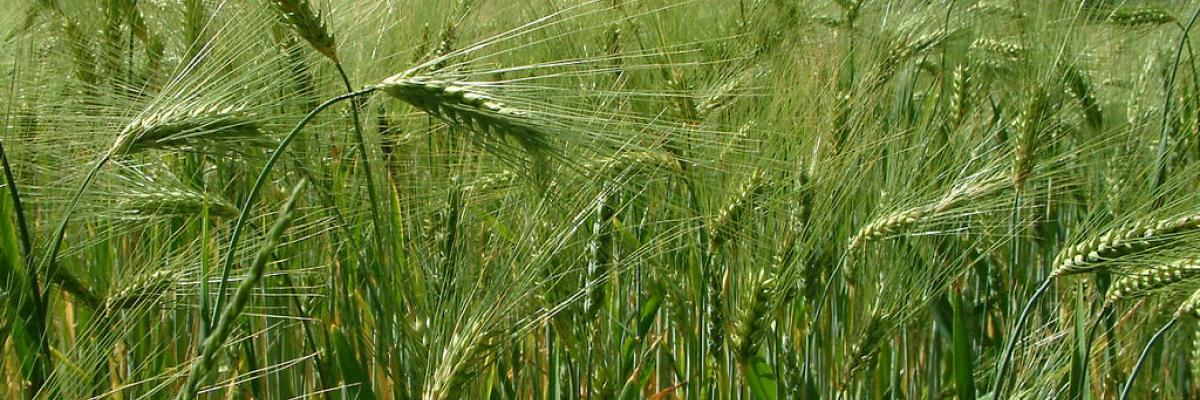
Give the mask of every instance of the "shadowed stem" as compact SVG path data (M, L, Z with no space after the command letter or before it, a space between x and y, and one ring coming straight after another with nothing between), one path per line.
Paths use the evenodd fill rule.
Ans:
M23 250L25 257L29 257L32 252L32 244L23 210L19 192L12 169L3 146L3 142L0 140L0 164L4 170L5 180L13 205L16 216L16 221L22 243Z
M41 291L36 274L30 272L27 276L33 310L35 315L24 317L33 317L34 320L27 320L25 324L26 328L37 342L38 349L41 354L37 365L31 370L31 374L28 378L30 383L30 392L35 394L39 392L44 385L49 368L49 351L48 338L45 334L43 322L46 314L44 303L41 299ZM3 146L4 142L0 141L0 163L4 171L5 181L12 203L18 229L21 239L23 255L20 259L27 263L32 257L32 245L25 218L19 192L12 169Z
M1149 340L1143 349L1136 363L1130 373L1120 395L1119 399L1124 400L1128 399L1133 385L1139 373L1147 358L1150 351L1172 326L1180 320L1178 314L1160 328Z
M1019 316L1017 321L1009 333L1010 337L1003 354L999 362L996 377L991 391L992 397L998 399L1003 398L1000 391L1006 388L1004 384L1008 367L1018 342L1020 340L1022 329L1037 300L1048 290L1054 279L1053 275L1045 279L1042 284L1032 295Z

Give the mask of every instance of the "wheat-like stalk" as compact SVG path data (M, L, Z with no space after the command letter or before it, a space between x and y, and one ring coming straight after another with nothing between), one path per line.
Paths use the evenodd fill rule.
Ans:
M956 186L935 202L904 209L881 217L863 227L851 238L849 249L855 250L870 242L892 236L909 230L924 223L951 215L962 206L970 206L970 202L991 194L1004 186L1004 181L997 175L977 181L971 180Z
M749 85L766 77L769 70L766 65L759 63L745 67L707 91L696 104L694 112L701 119L725 107L738 98L739 92L746 89Z
M1084 114L1088 126L1095 131L1101 129L1103 122L1103 115L1099 103L1094 93L1093 87L1084 72L1074 66L1068 66L1064 74L1067 88L1070 93L1078 102Z
M1186 215L1176 218L1145 222L1132 222L1106 232L1099 236L1064 249L1057 256L1053 276L1059 276L1093 271L1103 266L1104 262L1139 253L1178 241L1187 235L1200 231L1200 215Z
M444 400L460 398L464 388L470 384L470 380L479 374L483 366L490 365L494 361L493 350L499 343L500 336L498 330L485 328L483 321L474 321L465 331L453 333L440 356L439 363L431 379L428 379L422 396L422 400Z
M1177 284L1200 276L1200 261L1190 258L1169 263L1151 266L1120 277L1112 285L1107 296L1107 301L1111 303L1131 298L1144 296L1156 290Z
M1192 347L1190 356L1188 359L1190 370L1193 376L1200 376L1200 327L1193 326L1193 331L1191 337L1191 343ZM1194 325L1200 325L1200 321L1193 322Z
M119 182L115 185L115 189L105 195L115 201L110 210L103 213L110 214L115 218L140 220L157 217L180 216L196 216L206 209L211 217L231 217L237 215L238 209L228 200L217 194L202 192L182 182L166 169L155 169L148 172L135 168L126 167L118 176Z
M520 177L517 173L510 170L502 170L497 172L484 175L479 177L462 187L463 194L468 196L484 194L503 188L512 186Z
M1174 17L1164 10L1152 7L1123 7L1115 10L1108 16L1107 21L1120 25L1134 27L1138 26L1167 24L1175 21Z
M426 77L410 77L399 75L387 79L378 87L390 96L406 102L431 115L452 123L468 127L482 133L491 133L516 139L526 150L535 151L542 150L548 146L548 136L543 124L533 118L529 112L512 106L489 94L477 84L450 81Z
M178 283L180 275L175 271L167 269L161 269L150 273L140 275L127 284L113 291L105 298L102 308L103 312L110 313L120 310L130 308L157 301Z
M194 398L197 392L199 384L212 369L221 350L232 331L236 321L249 301L258 282L262 279L267 265L281 241L285 232L296 215L295 210L296 203L305 184L303 180L293 188L289 197L281 209L276 222L264 240L240 285L229 302L223 309L215 327L201 343L198 358L192 365L185 382L175 399L182 400Z
M949 36L945 30L935 30L910 40L901 42L889 51L880 63L874 81L870 84L870 89L874 90L878 89L892 77L899 69L902 64L920 55L943 42Z
M314 9L308 0L271 0L272 7L279 13L282 20L293 29L315 49L323 55L337 64L339 61L335 39L318 13Z
M970 110L971 105L970 100L971 89L974 89L972 76L969 68L963 65L957 65L952 73L951 80L951 89L950 104L951 116L950 121L952 127L959 127L965 120Z
M978 38L969 45L970 50L996 55L1004 59L1011 61L1021 60L1029 50L1020 44L992 38Z
M709 235L706 269L704 273L705 283L705 300L703 304L707 337L707 346L710 353L719 361L723 354L726 313L724 297L725 281L728 273L723 265L718 265L715 255L722 244L734 238L744 214L755 206L768 187L765 171L760 169L755 171L726 202L716 217L707 224Z
M595 218L592 229L592 237L587 246L588 255L587 276L585 284L585 294L583 306L585 318L589 320L595 317L598 311L604 302L605 292L603 284L611 268L614 241L611 223L616 214L616 208L612 203L615 194L607 190L603 190L594 202L595 212Z
M659 169L681 174L683 169L681 162L669 153L658 151L627 151L612 157L608 157L583 163L580 169L586 173L596 171L603 176L610 176L622 174L628 172L647 172L655 169Z
M194 149L217 146L227 146L234 148L248 145L261 146L268 144L263 136L258 122L251 118L243 105L222 105L213 103L200 105L188 104L168 108L144 115L131 121L122 132L113 146L112 154L117 155L142 151L149 149Z
M740 314L734 324L734 330L733 341L737 360L744 365L750 361L756 354L759 345L766 334L771 320L769 314L772 307L772 299L775 289L775 281L773 277L760 277L753 280L745 304L741 309Z
M1030 92L1028 101L1014 122L1013 127L1016 132L1012 177L1015 187L1019 190L1024 189L1024 184L1034 169L1039 149L1043 148L1046 144L1042 143L1050 127L1049 117L1055 108L1049 95L1040 85L1036 85Z
M746 211L754 207L759 197L763 195L767 187L766 175L765 171L760 169L755 171L726 202L714 219L707 224L710 236L708 248L713 251L735 236L740 220Z
M1174 314L1177 319L1185 316L1191 316L1196 318L1200 318L1200 289L1196 289L1186 300L1182 302Z
M933 214L938 210L933 206L926 205L913 208L894 213L877 220L861 228L851 240L850 245L851 250L858 249L865 243L894 235L918 224L928 216Z
M143 191L132 191L117 194L118 200L115 206L117 218L125 219L141 219L168 216L192 216L199 215L207 206L210 216L219 217L231 217L237 215L238 209L226 199L212 195L178 188Z
M891 321L891 316L873 312L865 327L862 331L863 335L854 344L851 348L851 354L843 378L843 382L850 382L851 378L875 359L881 346L889 335Z

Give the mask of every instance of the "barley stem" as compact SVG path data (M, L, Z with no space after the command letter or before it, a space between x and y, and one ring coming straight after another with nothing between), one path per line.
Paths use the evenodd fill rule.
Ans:
M993 398L1004 398L1001 391L1005 389L1006 372L1018 342L1020 339L1024 325L1035 304L1038 300L1048 289L1053 281L1053 277L1049 277L1044 280L1042 284L1032 295L1019 316L1009 333L1010 337L1003 354L1000 360L998 360L998 368L991 393L993 393Z
M1136 363L1128 376L1120 394L1119 400L1124 400L1128 399L1135 381L1151 350L1173 325L1178 322L1180 316L1175 316L1160 328L1149 340L1143 349Z
M229 244L222 267L221 279L218 283L217 297L212 310L220 310L225 296L225 291L241 234L255 202L258 196L265 185L271 171L288 146L298 135L303 128L322 111L338 102L363 96L378 90L374 86L359 91L343 94L328 100L316 107L303 118L296 125L280 143L268 159L250 190L242 207L237 221L231 234ZM205 292L200 295L207 295Z

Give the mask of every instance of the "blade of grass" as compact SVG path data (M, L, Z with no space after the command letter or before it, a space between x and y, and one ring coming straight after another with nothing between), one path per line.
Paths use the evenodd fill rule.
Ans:
M974 372L972 348L972 340L970 336L967 312L964 308L964 297L961 289L956 289L952 297L952 325L953 347L952 362L954 367L955 389L959 399L968 400L975 399L976 393L974 382Z

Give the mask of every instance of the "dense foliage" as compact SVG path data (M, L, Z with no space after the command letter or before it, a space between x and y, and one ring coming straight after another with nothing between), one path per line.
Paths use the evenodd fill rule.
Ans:
M1156 398L1200 398L1200 80L1191 40L1200 2L965 0L0 0L0 116L0 397L12 399L176 399L209 398L441 399Z

